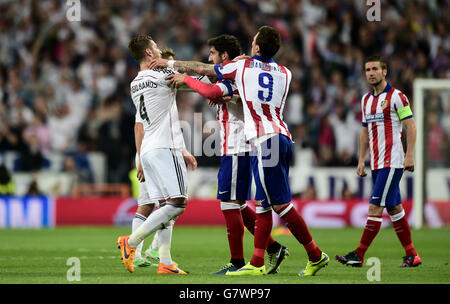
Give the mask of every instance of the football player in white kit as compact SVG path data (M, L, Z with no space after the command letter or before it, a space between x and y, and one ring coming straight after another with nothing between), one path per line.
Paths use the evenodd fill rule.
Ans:
M186 150L178 119L178 113L176 103L176 91L169 87L165 78L175 73L171 68L155 69L149 69L148 64L150 60L161 57L161 51L149 35L138 35L129 42L129 49L132 56L140 65L140 71L136 77L131 83L131 89L130 93L137 110L136 118L141 121L144 128L144 134L139 152L142 167L148 194L150 199L159 201L161 207L149 215L145 221L130 236L120 236L117 241L125 267L130 272L134 272L133 262L137 246L148 236L157 230L170 225L171 221L184 212L187 202L186 165L191 169L195 168L197 164L194 157ZM160 242L159 253L160 259L157 274L187 274L173 263L170 253L170 243L164 244Z
M134 232L147 218L150 213L154 210L155 206L158 207L158 201L152 200L149 196L145 182L144 172L140 160L140 149L144 133L143 122L139 115L136 115L134 129L136 149L135 165L137 170L137 177L139 181L139 195L137 199L138 207L132 222L132 232ZM170 225L156 231L152 242L148 248L142 257L142 253L143 241L136 248L134 260L134 266L145 267L153 265L159 266L159 240L163 243L170 243L174 222L172 219ZM162 51L161 57L170 60L175 60L175 54L172 49L166 49Z

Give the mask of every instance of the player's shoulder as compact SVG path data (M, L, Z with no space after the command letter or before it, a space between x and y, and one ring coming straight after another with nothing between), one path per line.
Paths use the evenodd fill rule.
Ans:
M406 97L406 94L405 96L404 92L397 88L393 87L392 86L393 92L392 96L393 94L393 96L401 98Z
M292 75L292 73L289 68L283 65L278 64L276 63L280 69L282 73L283 72L284 72L288 74L288 75Z
M155 79L155 80L159 78L159 74L153 70L141 70L131 82L132 84L136 82L147 80Z
M361 103L364 103L367 98L370 97L371 93L372 95L373 90L371 90L362 95L361 99Z
M240 60L235 61L231 60L222 62L217 64L217 66L220 68L218 69L231 68L237 67L244 64L246 59L242 59Z
M408 98L407 97L401 90L394 87L392 87L393 91L391 99L394 102L402 103L405 106L409 104Z

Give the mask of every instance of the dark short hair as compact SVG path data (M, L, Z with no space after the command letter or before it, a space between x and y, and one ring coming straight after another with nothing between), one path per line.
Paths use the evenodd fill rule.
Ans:
M260 48L260 55L265 58L271 58L275 56L279 49L281 45L281 36L277 30L269 26L263 26L258 29L258 35L255 42Z
M137 35L129 42L128 46L131 56L139 63L140 63L144 60L145 56L145 50L148 49L152 49L151 41L153 40L151 36L147 35Z
M381 67L383 70L387 69L387 64L386 62L381 56L377 55L372 55L365 58L363 65L363 70L365 70L365 66L367 62L379 62Z
M169 48L167 48L163 50L162 49L161 56L164 59L168 59L171 55L174 59L176 56L176 55L173 49Z
M235 37L236 36L223 34L216 37L210 38L207 42L210 47L213 46L219 53L220 54L224 54L222 53L227 52L230 59L231 60L238 56L242 53L242 49L240 45L239 40Z

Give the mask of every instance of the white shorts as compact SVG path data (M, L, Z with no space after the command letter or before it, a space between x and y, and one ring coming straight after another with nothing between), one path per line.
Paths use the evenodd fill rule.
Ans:
M145 182L140 182L139 185L139 195L137 200L138 206L146 205L150 204L154 204L157 206L159 206L159 202L154 200L151 200L149 196ZM139 165L139 160L138 155L136 152L135 161L135 165L137 169Z
M148 151L141 155L142 166L144 171L145 183L148 193L148 197L151 201L160 200L166 200L170 198L178 198L180 197L187 198L186 167L181 151L167 148L160 148Z

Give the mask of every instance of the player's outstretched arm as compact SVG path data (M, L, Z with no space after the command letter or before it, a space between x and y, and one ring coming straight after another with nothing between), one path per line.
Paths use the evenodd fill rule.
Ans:
M144 137L144 131L143 124L141 123L136 122L135 125L134 129L135 139L136 150L138 155L138 158L139 162L137 168L137 177L140 182L144 182L146 180L145 179L141 162L140 153L141 146L143 137Z
M181 85L186 84L195 91L204 97L210 99L214 99L225 95L229 92L224 92L219 85L215 84L214 85L205 83L195 79L186 74L172 74L174 75L167 76L165 80L168 80L168 85L174 87L178 87Z
M414 170L414 153L416 138L416 128L414 119L412 117L406 119L402 121L405 126L406 130L406 140L407 146L404 165L404 170L410 171L413 172Z
M362 177L365 177L367 174L365 170L365 159L368 151L369 145L369 141L368 128L363 126L360 135L359 155L359 159L357 169L357 174Z
M165 67L171 67L177 70L177 71L192 74L207 75L205 76L217 77L216 73L214 69L214 65L210 64L206 64L201 62L191 61L187 61L171 60L169 63L169 60L158 58L159 59L154 59L149 63L148 67L149 69Z

